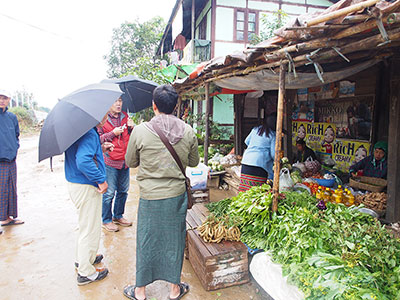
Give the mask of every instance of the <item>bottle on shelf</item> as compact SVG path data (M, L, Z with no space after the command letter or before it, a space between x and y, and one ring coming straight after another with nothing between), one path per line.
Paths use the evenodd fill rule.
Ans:
M337 188L333 194L333 202L337 204L342 203L342 192L338 189Z
M322 199L326 202L324 203L328 202L332 202L330 190L329 192L329 188L326 187L323 193L323 197Z
M347 192L348 198L348 202L349 206L354 205L355 201L355 198L353 194L348 190Z
M324 197L322 197L323 195L322 191L322 187L320 186L319 186L317 191L316 193L316 197L319 201L320 200Z

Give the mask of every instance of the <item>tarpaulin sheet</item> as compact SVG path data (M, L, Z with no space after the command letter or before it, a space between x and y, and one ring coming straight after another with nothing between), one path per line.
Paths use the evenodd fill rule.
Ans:
M287 89L295 89L313 87L341 80L364 70L374 65L380 61L376 59L361 63L339 71L322 73L322 75L324 82L321 81L316 73L301 73L297 72L297 78L295 78L293 73L287 73L285 87ZM218 80L213 83L223 88L238 90L278 90L279 86L279 73L274 73L270 70L266 69L243 76L236 76Z

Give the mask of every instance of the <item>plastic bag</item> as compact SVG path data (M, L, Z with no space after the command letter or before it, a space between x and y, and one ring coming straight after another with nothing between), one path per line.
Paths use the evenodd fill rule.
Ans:
M306 159L305 165L306 169L310 171L314 174L318 172L319 171L321 167L320 163L316 160L312 160L314 159L310 156Z
M198 163L200 164L194 168L188 167L186 169L186 175L190 180L191 185L191 189L194 190L206 189L207 185L207 181L210 169L209 167L202 163Z
M289 169L285 168L283 168L280 173L279 180L279 192L290 190L294 185L294 183L290 175L290 173Z
M297 168L303 173L307 171L307 170L304 163L297 162L291 166L294 168Z

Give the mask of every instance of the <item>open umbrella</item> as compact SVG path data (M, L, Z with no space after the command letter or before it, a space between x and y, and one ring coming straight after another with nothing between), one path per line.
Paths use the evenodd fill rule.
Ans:
M158 85L157 83L147 80L141 79L132 75L128 75L117 79L106 79L101 82L114 83L118 84L121 89L124 93L122 96L123 104L122 110L134 113L140 111L146 108L151 107L152 103L152 95L153 91Z
M119 86L111 83L98 83L86 86L66 96L59 101L47 116L40 134L39 143L39 162L50 157L61 154L89 130L98 124L103 118L114 102L124 93L120 90Z

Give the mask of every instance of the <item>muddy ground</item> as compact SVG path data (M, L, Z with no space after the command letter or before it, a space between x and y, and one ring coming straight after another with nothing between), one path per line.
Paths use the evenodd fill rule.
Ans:
M53 158L53 171L51 173L49 159L37 164L37 155L38 135L21 138L21 147L17 158L18 174L19 218L25 221L24 225L5 227L0 239L0 300L27 299L126 299L122 293L124 285L134 284L135 272L135 226L120 229L117 233L103 232L99 252L105 255L104 265L110 269L110 275L102 281L79 287L76 283L76 272L74 266L75 241L77 232L77 216L74 206L68 198L63 169L63 155ZM182 299L191 300L216 300L269 299L259 288L254 281L244 285L208 292L203 289L188 260L184 261L182 280L190 284L191 292ZM126 206L125 217L135 222L138 202L138 187L134 179L135 170L131 170L131 186ZM147 292L147 300L163 300L168 298L168 285L160 281L149 286ZM226 197L222 191L212 193L213 199Z

